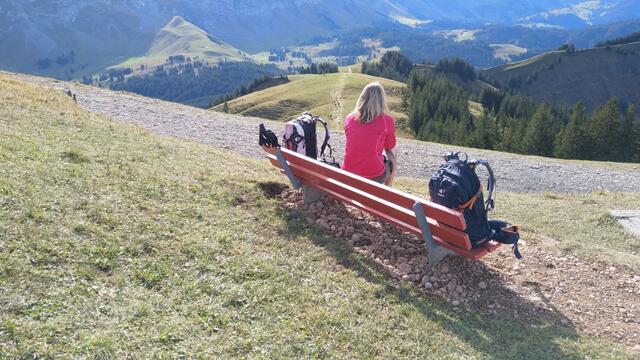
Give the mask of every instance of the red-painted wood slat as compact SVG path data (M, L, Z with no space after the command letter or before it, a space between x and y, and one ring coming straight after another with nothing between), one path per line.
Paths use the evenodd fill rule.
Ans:
M284 156L287 161L293 164L298 164L315 172L337 180L345 184L362 190L367 193L405 208L411 210L415 202L420 202L424 204L425 215L429 218L434 219L451 227L457 229L464 231L467 227L462 213L431 202L426 200L377 183L345 171L322 163L286 149L281 149ZM272 148L264 148L269 153L274 154L275 150Z

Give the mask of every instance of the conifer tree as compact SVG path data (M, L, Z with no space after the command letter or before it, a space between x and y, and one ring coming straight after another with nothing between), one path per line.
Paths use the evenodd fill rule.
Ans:
M625 122L627 122L625 128L628 128L629 124L628 122L631 122L631 128L630 143L628 147L629 151L627 161L635 162L640 163L640 121L637 119L635 111L635 106L631 105L627 110Z
M619 158L619 148L618 143L621 139L620 129L621 127L621 117L619 109L619 104L616 99L612 99L596 110L588 126L589 158L595 160L611 160Z
M387 51L382 57L379 62L373 63L364 63L361 69L361 73L395 80L405 82L410 75L413 67L413 62L399 51Z
M479 98L480 103L482 104L484 108L493 112L497 112L500 108L501 103L502 99L502 95L498 92L487 88L483 88L480 93Z
M491 118L485 110L482 115L478 120L471 140L471 145L475 147L486 149L494 149L495 145L495 124L493 118Z
M474 125L471 117L466 117L468 118L462 120L457 123L453 129L452 143L461 145L466 146L473 146L468 135L474 131Z
M636 116L635 106L631 103L627 108L624 118L621 123L620 134L620 141L617 143L619 156L618 160L623 161L634 161L635 142L636 138L635 130Z
M639 163L640 163L640 122L636 122L634 125L634 137L635 135L633 150L632 161Z
M554 153L556 157L577 159L585 157L585 143L586 141L583 128L587 121L587 117L585 104L582 102L578 102L572 110L570 116L569 121L565 127L559 132L556 140Z
M526 125L524 121L509 117L505 117L502 121L503 124L500 130L499 142L496 145L496 149L501 151L514 152L520 153L524 152L524 147L523 143L524 133L526 129Z
M552 155L554 143L553 118L550 107L546 104L542 104L534 114L526 130L524 140L523 138L525 152L529 154L534 154L546 156Z

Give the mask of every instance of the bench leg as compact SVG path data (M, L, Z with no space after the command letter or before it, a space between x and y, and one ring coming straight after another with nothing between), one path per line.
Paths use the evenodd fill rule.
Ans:
M325 195L321 192L310 186L304 185L303 183L302 187L303 197L303 201L305 205L308 205L317 201Z
M449 255L455 255L455 253L436 244L433 240L432 234L429 227L423 207L423 204L419 202L416 202L413 207L414 211L424 239L428 257L429 263L432 266L437 264Z
M436 245L436 247L432 248L427 247L428 249L428 260L430 265L436 265L446 257L450 255L456 255L455 253L445 248Z
M278 147L275 152L275 155L289 180L293 188L298 189L302 186L300 180L295 177L281 151Z

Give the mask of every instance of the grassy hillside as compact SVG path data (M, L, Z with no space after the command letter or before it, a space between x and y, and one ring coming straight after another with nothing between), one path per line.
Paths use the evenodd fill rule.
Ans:
M163 65L169 56L181 55L202 61L216 63L222 61L241 61L252 60L250 56L228 44L215 39L204 30L178 16L174 16L168 24L158 31L147 53L143 56L129 59L113 68L129 68L138 69L140 65L151 66Z
M402 112L402 94L406 88L405 84L391 80L355 73L344 72L322 75L299 75L289 76L290 82L285 84L250 94L228 102L229 113L261 117L269 119L285 121L293 118L305 110L321 116L331 123L334 128L340 128L345 117L353 110L358 97L364 86L373 81L379 81L385 87L391 112L397 120L407 119ZM223 104L212 109L218 111L222 111Z
M612 97L616 97L624 103L637 103L640 99L640 43L630 44L583 50L570 53L563 51L556 51L537 56L523 61L493 68L484 71L484 76L497 81L514 90L530 96L537 100L572 106L580 99L585 102L589 110L593 110L598 106L607 101Z
M462 309L455 310L435 297L427 297L407 285L393 286L383 269L374 262L351 251L342 241L303 224L303 213L284 209L268 189L281 186L283 179L266 162L243 158L222 150L149 133L138 128L121 125L105 117L85 112L62 92L25 85L6 75L0 75L0 272L0 358L142 358L146 357L259 358L478 358L572 358L630 359L634 356L616 345L543 322L532 326L518 321L486 319Z

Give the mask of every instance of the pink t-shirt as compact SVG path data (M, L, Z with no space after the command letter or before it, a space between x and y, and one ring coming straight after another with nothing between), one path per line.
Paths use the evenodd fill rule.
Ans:
M345 152L343 169L358 175L371 179L383 175L385 171L385 167L382 155L383 150L392 150L396 145L396 139L394 121L391 116L384 114L368 124L362 124L357 119L357 115L351 114L346 118L345 123L346 147Z

